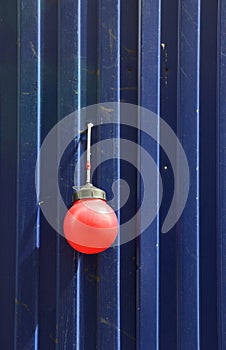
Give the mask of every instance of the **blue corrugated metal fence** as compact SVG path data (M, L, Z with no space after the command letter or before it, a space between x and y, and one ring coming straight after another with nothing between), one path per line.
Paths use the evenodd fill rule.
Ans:
M69 350L120 350L176 350L226 350L226 277L226 203L226 0L174 0L91 0L9 0L0 2L0 178L1 200L0 222L1 232L0 257L0 348L6 350L50 349ZM149 151L159 168L164 186L163 200L159 214L151 225L142 235L126 244L112 248L101 254L87 256L73 251L62 236L57 234L43 216L35 192L35 172L36 160L43 140L55 124L74 111L98 103L119 101L142 106L162 117L175 132L184 147L190 170L190 191L184 212L177 224L166 234L161 234L161 227L171 202L174 189L173 172L167 156L159 146L131 127L120 127L120 113L110 119L113 126L93 129L93 144L100 139L125 138L149 147ZM108 198L112 196L111 183L121 178L127 181L132 192L127 203L117 214L121 224L132 217L139 206L141 187L139 175L133 167L120 159L120 148L115 145L112 154L114 161L103 163L94 174L94 182L107 191ZM82 134L80 139L69 145L59 167L59 183L65 202L70 206L75 165L85 149L85 138ZM141 226L145 214L141 211L135 230ZM79 171L76 176L77 184L84 182ZM145 162L140 154L139 162ZM97 155L101 163L101 152ZM76 126L82 121L78 118ZM120 198L120 186L117 193Z

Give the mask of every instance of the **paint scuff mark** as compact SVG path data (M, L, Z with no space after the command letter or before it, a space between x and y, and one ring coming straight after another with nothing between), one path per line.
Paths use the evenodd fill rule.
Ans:
M100 69L99 68L96 70L90 70L86 68L83 68L82 70L91 75L95 75L99 76L100 74Z
M106 325L114 329L115 329L125 336L129 339L130 339L135 342L135 337L134 337L130 335L125 331L115 325L106 319L102 317L100 317L100 321L101 323Z
M120 91L136 91L137 89L137 87L122 87L121 86ZM111 90L119 90L116 88L111 88Z
M35 47L33 43L34 42L30 42L31 52L32 50L33 56L33 57L37 57L37 53L35 49Z
M128 47L123 46L123 49L126 50L127 53L130 54L135 54L138 52L136 50L127 48Z
M109 39L111 52L113 49L113 44L115 40L116 42L116 36L113 34L112 29L109 29Z
M15 304L18 305L19 305L26 309L26 311L30 311L28 305L20 301L16 298L15 299Z
M114 111L114 109L104 107L104 106L99 107L102 108L100 109L106 112L110 113Z
M181 71L184 76L189 80L189 77L182 67L181 66Z
M50 333L49 335L50 339L54 342L53 343L57 345L59 343L58 338L54 338Z
M93 280L97 282L98 284L100 281L100 277L96 275L92 274L88 274L88 278L91 280Z

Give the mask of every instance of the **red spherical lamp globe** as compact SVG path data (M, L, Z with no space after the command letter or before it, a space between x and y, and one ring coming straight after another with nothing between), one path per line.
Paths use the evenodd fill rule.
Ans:
M106 202L106 195L104 191L94 186L90 183L90 141L92 124L88 124L87 171L87 183L74 193L73 198L73 204L66 214L64 221L64 233L66 239L73 249L86 254L94 254L99 253L109 248L116 239L118 231L118 222L117 217L114 211Z
M88 192L87 186L84 187L74 195L81 196L81 199L77 199L67 213L64 222L64 230L65 236L69 244L76 250L83 253L90 254L100 253L108 248L112 245L116 238L118 230L118 221L114 211L106 202L105 200L97 197L88 197L86 198L82 197L83 192ZM90 193L100 192L102 191L91 185L89 189Z

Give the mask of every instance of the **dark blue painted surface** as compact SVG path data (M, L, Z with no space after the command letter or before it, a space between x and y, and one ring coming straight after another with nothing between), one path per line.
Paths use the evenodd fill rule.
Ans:
M216 199L217 195L216 184L217 165L216 158L217 154L216 150L217 138L217 44L217 30L218 6L217 2L211 2L207 5L201 4L200 61L201 61L200 70L200 167L200 265L200 327L201 337L200 344L201 348L217 348L218 344L217 331L217 282L218 278L217 273L217 214L216 210L217 204ZM203 25L208 22L208 26Z
M98 331L97 336L97 348L108 348L112 350L119 347L121 342L120 297L121 284L120 277L120 247L115 247L97 257L99 285L98 286L98 297L97 301L98 305L97 320ZM120 13L121 15L120 1L115 0L111 1L99 2L98 7L98 15L99 21L98 25L99 49L98 66L100 75L98 81L99 92L98 97L98 102L115 101L119 101L120 97L120 54L119 50L120 44ZM120 173L120 164L116 162L113 170L111 166L107 168L105 173L103 168L99 169L98 178L98 185L102 185L107 191L108 196L111 189L111 181L117 178ZM112 136L117 137L120 133L120 128L115 127L112 131ZM112 151L112 156L120 157L120 146L116 152ZM118 123L120 119L119 114L110 121ZM119 188L116 195L120 196ZM99 160L101 163L101 155L99 155ZM109 134L108 129L105 134ZM100 136L101 132L97 135ZM118 218L120 222L119 214Z
M56 255L57 237L54 231L41 214L40 221L40 237L39 260L39 284L38 321L38 348L43 349L45 346L50 348L54 346L57 337L56 330L56 307L57 303L56 284L57 273L56 268ZM41 105L41 140L44 139L49 131L57 121L57 96L56 92L57 80L57 31L57 9L54 3L42 2L41 12L42 16L41 21L41 26L42 30L41 35L41 94L42 98ZM48 26L56 29L53 31L47 31L44 29Z
M15 302L16 306L15 315L15 344L17 348L29 347L33 348L37 347L38 339L38 309L39 293L38 274L39 268L38 251L40 238L39 233L40 224L39 219L39 212L34 185L34 172L37 154L40 146L40 138L39 134L40 128L41 103L40 98L40 85L41 73L39 68L41 59L40 54L40 9L35 1L33 4L25 2L18 5L18 57L17 55L18 67L17 75L18 89L17 132L18 133L17 154L18 165L17 168L17 218L16 245L17 250L16 257L16 270L15 279L16 283L15 296Z
M80 302L80 297L77 291L77 285L81 285L81 294L83 291L83 280L80 273L83 268L83 264L80 260L79 254L71 250L64 239L58 235L57 237L55 258L56 278L56 300L55 339L51 339L56 343L55 347L58 349L71 347L73 349L78 344L83 345L83 340L79 340L80 334L83 335L84 330L82 320L80 316L83 311L84 305L84 301ZM56 49L57 67L56 76L57 82L55 88L56 92L57 118L58 121L73 111L78 108L79 99L77 94L78 64L79 43L77 31L78 29L78 22L80 17L79 8L77 2L70 1L58 2L56 17L56 32L57 36ZM71 201L73 181L73 161L75 161L81 148L77 147L77 152L74 153L75 149L69 147L66 151L66 161L60 167L61 173L60 177L63 184L62 190L65 202L69 207ZM58 148L61 142L59 134ZM75 148L79 141L75 139ZM82 329L79 335L76 330ZM64 180L68 177L68 183ZM79 146L83 144L82 141Z
M199 243L200 239L199 228L200 223L199 216L200 195L199 192L199 172L200 168L199 161L199 135L200 113L199 91L200 81L200 1L188 4L186 1L181 1L179 9L179 29L178 84L178 122L177 133L187 154L190 167L190 192L185 210L178 226L178 249L177 253L178 259L178 309L177 313L178 317L178 348L185 349L199 349L200 343L200 310L199 269Z
M0 342L4 348L13 348L14 340L15 297L15 271L16 249L15 240L17 208L16 202L17 180L15 175L17 170L17 122L16 122L17 108L17 48L16 44L17 40L17 20L16 1L12 1L10 10L8 3L1 4L0 17L0 48L1 52L0 59L0 151L0 183L2 195L2 203L0 215L1 225L1 235L2 239L0 249L1 262L0 267L1 284L0 291L0 306L2 317L1 324L5 326L0 327ZM6 42L10 42L10 45L5 45ZM4 188L9 190L3 192Z
M162 0L161 31L161 65L160 106L160 116L168 123L175 133L177 133L177 105L178 101L177 96L178 86L177 77L178 55L178 22L174 19L178 18L178 1L172 1ZM168 348L172 349L177 346L177 324L178 320L177 315L177 227L175 226L166 234L160 235L160 270L159 281L160 285L159 298L159 334L160 350ZM171 167L166 154L160 151L160 168L165 191L161 208L160 217L160 227L161 227L172 200L174 184ZM174 15L169 16L169 12ZM160 131L160 141L161 139L161 129Z
M138 267L137 278L137 349L151 349L149 348L159 349L159 217L152 224L150 228L139 237L137 243L137 263ZM144 107L149 109L158 115L160 111L160 51L161 29L160 17L161 1L153 0L140 3L139 12L139 73L140 77L138 85L139 104ZM159 166L159 147L155 143L151 143L142 135L140 135L140 142L143 147L150 151L151 155ZM141 212L140 221L144 220ZM140 160L142 163L142 155L140 155ZM159 133L158 129L155 134ZM158 199L156 198L156 206Z
M218 110L217 133L218 140L217 149L217 181L218 185L217 192L217 218L218 248L218 272L219 276L218 281L218 296L219 300L218 307L218 345L219 349L223 350L226 346L225 321L226 323L226 293L225 295L226 287L225 283L226 263L226 253L225 255L226 247L226 208L225 191L226 185L226 152L226 102L225 98L226 90L226 26L226 5L224 0L219 2L218 29L218 85L217 89L218 97L217 104Z
M49 1L44 0L20 1L0 2L0 182L2 201L0 217L2 239L0 247L0 312L1 316L0 343L2 348L19 350L34 349L86 349L142 350L151 349L200 349L225 349L225 132L225 38L226 24L225 1L214 2L186 1L146 0L142 2L118 0L96 1L81 0ZM40 144L55 123L78 108L99 102L120 101L142 105L160 115L174 129L182 143L188 158L191 180L189 197L184 213L177 225L166 235L160 235L161 224L169 207L174 187L172 170L167 157L154 142L132 128L108 127L93 129L93 141L121 135L146 147L159 166L164 184L164 197L160 215L140 238L120 247L115 247L98 256L85 256L73 251L62 237L58 236L42 215L35 195L34 170ZM105 189L108 196L112 196L111 183L121 177L128 180L132 190L129 202L117 214L121 222L127 220L139 206L142 195L143 184L135 169L125 162L114 161L102 164L94 173L94 182ZM85 135L68 147L62 159L59 171L59 182L66 205L70 206L75 164L85 149ZM120 148L116 147L111 156L120 157ZM76 185L84 180L79 172L76 177ZM110 122L120 122L120 115ZM79 125L79 118L75 122L75 130ZM60 134L56 148L60 145ZM137 157L142 163L142 155ZM96 156L101 160L101 153Z
M120 60L121 64L120 79L120 101L133 104L138 104L138 19L137 15L138 11L138 2L135 0L129 2L125 1L121 1L121 10L120 37L121 41L120 48ZM121 335L121 348L136 350L136 314L137 316L136 303L136 251L137 246L135 239L121 246L120 251L121 270L120 275L120 314L121 318L120 322L120 326L122 330ZM135 215L138 205L139 207L137 188L138 175L136 170L127 164L121 162L120 174L121 178L126 180L130 187L131 193L127 204L120 212L120 217L122 223ZM132 128L124 127L121 131L121 138L126 138L137 143L137 130ZM136 230L135 226L133 229Z

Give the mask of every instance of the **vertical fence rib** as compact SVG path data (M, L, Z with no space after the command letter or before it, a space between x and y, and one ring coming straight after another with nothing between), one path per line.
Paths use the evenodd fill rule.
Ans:
M226 104L225 100L226 92L226 20L226 5L225 0L220 0L218 8L218 92L217 90L218 96L217 144L217 158L218 162L217 171L217 218L218 226L217 224L218 242L218 275L219 273L218 283L218 349L222 350L226 348L226 336L225 332L226 318L226 296L225 292L226 288L225 280L226 266L226 259L225 255L226 243L226 200L225 196L226 182L226 117L225 119L226 111Z
M200 199L199 188L199 136L200 90L200 1L188 4L186 1L181 0L179 4L179 27L178 74L178 119L177 134L182 143L189 163L190 177L190 191L187 203L182 217L179 222L178 243L178 341L177 339L178 348L187 349L199 349L200 345L199 292L199 203Z
M157 217L150 227L141 235L139 239L137 260L138 268L137 281L138 285L137 306L137 349L159 349L159 218ZM138 104L150 110L156 114L157 119L160 114L160 56L161 24L161 1L157 0L140 2L139 13L139 45L138 92ZM159 144L155 144L151 150L152 156L159 168ZM144 141L141 134L140 140L141 146L144 146ZM141 213L140 221L144 220ZM141 155L139 162L143 161ZM159 136L159 130L155 131ZM156 198L156 206L158 202L158 198ZM142 123L142 113L141 115L141 125Z

